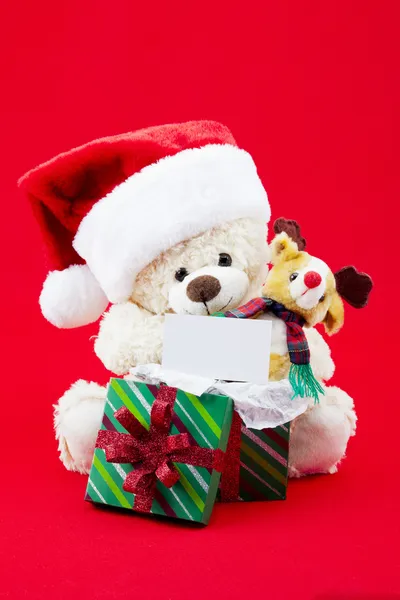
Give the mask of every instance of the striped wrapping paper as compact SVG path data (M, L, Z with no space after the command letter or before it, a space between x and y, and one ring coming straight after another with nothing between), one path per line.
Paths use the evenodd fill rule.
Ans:
M277 428L261 430L249 429L242 425L241 441L239 494L240 498L246 501L259 500L284 500L286 496L288 476L288 461L290 422Z
M247 428L241 421L240 442L240 463L237 501L284 500L286 496L288 477L288 462L290 423L271 429L258 430ZM241 419L236 413L234 418ZM224 478L224 471L221 477Z
M167 516L207 524L216 498L221 474L214 470L178 463L174 463L180 474L180 480L171 488L167 488L158 481L151 510L151 514ZM233 407L232 400L223 396L203 394L201 400L196 396L178 390L174 406L174 412L170 434L189 433L192 443L203 447L225 451L230 430ZM158 390L157 386L114 378L109 382L106 404L101 429L127 433L123 426L114 418L114 413L125 405L147 430L150 425L150 412ZM96 503L109 505L132 510L134 494L124 491L122 487L127 474L136 468L131 464L108 463L102 449L96 447L86 493L86 500Z

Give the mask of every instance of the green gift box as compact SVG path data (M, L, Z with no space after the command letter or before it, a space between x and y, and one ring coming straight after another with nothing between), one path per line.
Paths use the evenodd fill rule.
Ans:
M232 420L233 406L232 400L224 396L205 394L198 397L175 388L152 385L114 378L109 383L104 414L96 445L86 493L86 500L136 511L188 520L207 524L216 498Z
M234 411L230 435L227 448L225 464L220 484L220 500L224 502L240 501L285 500L288 480L288 462L290 427L290 422L274 428L258 430L251 428L247 428L236 411Z

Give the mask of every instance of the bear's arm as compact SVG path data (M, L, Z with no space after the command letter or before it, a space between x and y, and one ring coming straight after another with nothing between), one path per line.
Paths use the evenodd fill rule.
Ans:
M310 362L314 375L319 379L327 381L331 378L334 372L335 366L331 356L330 348L320 333L314 328L309 329L305 328L304 331L306 335L310 351Z
M105 314L100 323L99 333L94 345L95 352L106 368L118 375L123 375L129 372L129 369L140 364L157 363L161 362L163 325L164 316L155 315L139 307L133 303L114 304Z

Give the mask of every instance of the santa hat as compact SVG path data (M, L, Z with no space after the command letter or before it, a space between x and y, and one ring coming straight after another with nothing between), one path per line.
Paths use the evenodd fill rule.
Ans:
M32 170L22 177L19 184L27 195L41 228L47 248L51 271L44 284L40 299L40 304L44 317L59 328L77 327L96 321L110 303L123 302L131 296L137 274L164 251L211 228L236 219L248 217L269 220L270 212L267 196L250 155L238 147L230 131L223 125L210 121L193 121L187 123L160 126L97 140L62 154Z

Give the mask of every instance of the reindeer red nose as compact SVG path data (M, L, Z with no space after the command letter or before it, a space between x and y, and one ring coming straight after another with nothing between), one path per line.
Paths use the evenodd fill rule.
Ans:
M322 280L321 275L318 273L314 271L310 271L305 274L304 278L304 282L307 287L311 289L315 288L319 286Z

